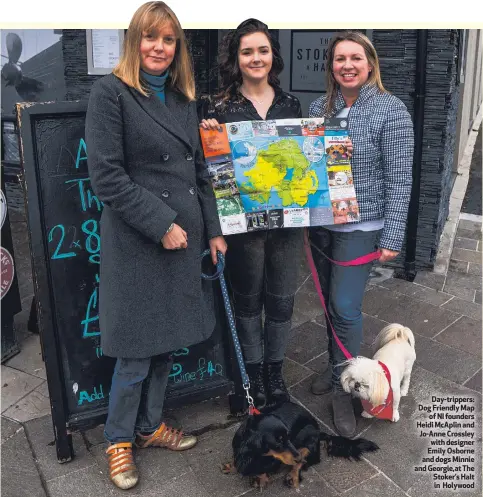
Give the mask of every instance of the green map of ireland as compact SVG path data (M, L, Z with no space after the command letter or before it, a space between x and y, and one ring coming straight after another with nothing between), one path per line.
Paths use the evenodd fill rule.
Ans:
M248 171L243 174L249 179L240 185L241 192L248 194L253 201L263 204L267 204L273 191L277 193L281 200L284 207L296 204L300 206L305 206L310 195L316 192L318 188L318 179L315 171L311 170L309 160L305 157L296 140L292 139L283 139L269 145L268 150L260 150L257 155L255 165Z

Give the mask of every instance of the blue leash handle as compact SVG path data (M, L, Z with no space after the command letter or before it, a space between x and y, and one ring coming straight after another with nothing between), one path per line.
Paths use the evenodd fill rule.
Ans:
M214 280L219 279L221 287L225 309L228 319L230 329L232 336L240 371L244 389L245 389L249 405L253 406L253 400L249 393L249 389L250 385L248 376L246 370L242 353L235 325L235 321L228 294L226 282L224 277L225 257L220 251L217 251L217 259L216 270L213 275L207 275L202 272L201 277L207 280ZM212 257L209 248L202 253L202 258L208 256Z

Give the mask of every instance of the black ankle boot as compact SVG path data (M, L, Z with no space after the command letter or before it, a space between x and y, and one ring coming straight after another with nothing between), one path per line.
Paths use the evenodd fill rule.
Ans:
M334 390L333 392L332 403L334 419L334 424L337 431L342 437L351 438L356 434L356 421L353 407L351 394L343 391Z
M286 386L283 379L282 370L283 360L278 362L270 363L265 363L265 382L267 390L267 404L271 405L289 401L290 397Z
M263 372L264 372L262 363L256 363L252 364L246 364L246 369L249 379L250 383L250 387L249 392L253 399L255 407L259 409L264 407L266 403L266 397Z

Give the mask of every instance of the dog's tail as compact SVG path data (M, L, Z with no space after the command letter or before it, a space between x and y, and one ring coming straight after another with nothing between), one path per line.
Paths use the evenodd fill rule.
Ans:
M410 345L414 350L415 342L414 336L412 332L409 328L397 323L389 324L380 331L375 340L374 345L374 350L378 350L386 344L391 341L397 339L402 341L409 342Z
M353 440L340 436L327 435L329 434L322 432L320 438L326 445L327 455L334 457L342 457L351 460L351 459L359 461L363 453L379 451L379 446L375 443L369 440L362 438L358 438Z

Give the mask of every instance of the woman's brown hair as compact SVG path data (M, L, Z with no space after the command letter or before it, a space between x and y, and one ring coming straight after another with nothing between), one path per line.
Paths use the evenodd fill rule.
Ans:
M334 107L339 87L335 79L333 72L333 62L335 49L338 43L342 41L351 41L357 43L363 48L369 64L372 67L366 84L375 85L382 92L387 92L382 83L378 55L370 39L361 32L353 31L344 31L335 34L329 43L327 57L327 83L326 98L324 110L324 114L328 116L334 112Z
M195 86L191 56L188 51L186 39L178 19L172 10L163 1L151 1L140 6L133 15L126 34L123 45L123 51L118 63L112 72L126 84L146 96L151 92L144 84L140 77L140 47L143 34L150 31L157 30L167 23L171 23L176 36L176 50L174 58L169 68L169 85L185 95L188 100L195 100Z

